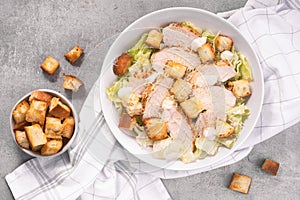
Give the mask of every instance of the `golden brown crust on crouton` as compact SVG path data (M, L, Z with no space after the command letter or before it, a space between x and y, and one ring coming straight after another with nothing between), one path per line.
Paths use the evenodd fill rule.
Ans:
M60 119L59 118L51 117L46 117L45 133L47 138L57 138L57 136L60 136L63 128L63 126Z
M31 124L26 121L24 121L19 123L18 123L13 126L13 130L16 131L14 130L24 131L24 127L29 125Z
M17 131L19 130L15 131L15 135L16 141L20 147L27 149L29 149L30 145L29 147L29 144L25 131Z
M13 116L15 123L19 124L20 123L24 122L26 118L26 112L28 111L30 107L27 101L25 100L24 100L18 104L15 108L13 112Z
M148 34L147 38L145 42L145 44L151 47L158 49L160 48L160 44L163 38L162 32L161 34L159 31L155 30L150 30Z
M75 123L75 121L73 117L71 116L69 117L67 117L64 121L62 127L63 125L63 129L61 134L62 136L67 138L70 139L72 137L74 129Z
M52 140L48 141L42 148L41 151L41 155L46 156L52 155L55 154L60 151L63 145L63 144L62 140Z
M226 50L230 51L233 45L233 41L230 37L223 35L218 35L216 39L215 40L215 46L218 51L222 52Z
M132 58L129 54L125 53L123 53L123 54L119 56L115 62L113 67L113 71L115 75L120 76L126 73L128 69L128 68L131 64L132 62Z
M198 54L202 63L205 63L213 61L215 58L215 53L213 47L210 43L207 43L198 48Z
M179 63L177 63L171 60L168 60L166 63L165 71L170 77L178 79L183 77L184 76L186 71L188 67L183 65Z
M45 102L49 105L52 98L52 94L51 96L49 93L37 90L36 90L32 92L29 98L29 102L32 102L32 100L44 101Z
M40 125L39 124L35 124L31 126L26 126L25 129L26 135L29 142L30 146L33 151L37 151L41 149L43 145L47 143L47 140L45 134L44 134L42 129Z
M47 103L43 101L33 100L28 111L26 113L26 121L28 122L35 123L39 123L40 125L44 125L46 115L47 107L48 107Z
M75 76L71 75L65 75L65 79L63 85L61 86L65 89L71 90L75 92L77 92L80 86L83 85L83 82Z
M250 187L252 179L253 178L247 177L249 176L242 175L235 173L234 173L232 177L231 184L230 182L229 189L246 194L248 194Z
M226 122L219 120L217 120L216 123L216 133L217 131L216 135L217 137L222 138L228 137L234 133L235 131L234 127L229 124Z
M232 91L233 94L238 98L246 97L251 95L251 90L250 85L248 81L243 79L244 80L240 80L228 82L228 86Z
M84 52L83 48L82 50L78 45L75 45L69 52L64 55L64 56L66 59L67 60L72 64L74 64L77 60Z
M150 118L145 120L144 119L145 129L145 130L149 138L149 139L154 140L159 140L166 139L168 136L167 130L167 126L166 122L165 122L158 118Z
M60 64L59 62L52 57L51 56L47 56L44 62L42 63L41 68L46 72L51 75L54 74L54 73L58 68Z
M170 91L175 97L179 102L182 102L186 100L191 92L192 92L192 85L186 81L182 79L177 79L173 85Z
M66 105L62 103L59 99L60 98L54 97L53 97L50 103L49 112L49 113L55 117L62 119L63 119L70 116L71 112L70 108Z
M279 163L268 159L265 159L265 160L261 167L263 170L275 176L276 176L280 165Z
M188 117L192 119L197 118L198 115L203 109L201 102L198 97L193 97L189 99L184 101L185 102L180 103L180 105L184 112Z

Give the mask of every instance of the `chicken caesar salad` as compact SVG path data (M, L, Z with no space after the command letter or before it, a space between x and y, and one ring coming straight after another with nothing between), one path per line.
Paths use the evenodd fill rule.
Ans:
M215 155L220 147L231 149L237 139L245 121L250 112L246 105L247 100L251 94L251 86L252 76L250 67L246 57L234 48L234 42L232 38L219 32L215 33L196 26L190 22L185 21L180 23L171 23L166 26L151 30L143 34L136 44L117 58L113 65L113 71L118 79L106 91L108 97L120 113L119 128L132 132L138 144L145 148L150 148L153 156L159 159L175 160L179 159L185 163L189 163L206 157Z

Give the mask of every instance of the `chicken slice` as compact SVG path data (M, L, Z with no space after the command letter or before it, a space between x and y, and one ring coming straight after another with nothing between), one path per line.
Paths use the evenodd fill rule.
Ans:
M191 47L191 45L194 39L198 38L200 36L199 33L198 33L191 28L187 26L177 23L173 23L168 26L162 29L163 36L163 40L165 45L169 47L175 46L179 46L185 49L190 49Z
M199 70L203 75L210 76L216 76L218 77L218 81L223 82L224 82L233 77L236 75L236 72L233 67L229 66L225 66L209 65L205 65L201 67L200 66Z
M186 69L190 71L198 67L201 63L201 62L197 54L191 51L187 51L181 48L177 47L172 47L170 48L166 48L158 52L152 54L151 59L151 61L153 69L157 71L162 73L164 72L164 68L167 66L167 62L171 62L179 64L184 66L188 68Z

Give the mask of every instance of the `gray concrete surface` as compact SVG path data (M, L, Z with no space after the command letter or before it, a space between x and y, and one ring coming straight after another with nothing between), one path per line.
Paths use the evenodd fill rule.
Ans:
M205 9L216 13L241 7L245 4L245 0L218 0L213 1L201 0L173 0L161 1L131 0L127 1L107 0L75 0L71 1L29 0L25 1L13 0L0 0L0 82L1 86L0 105L0 149L0 199L8 200L13 198L4 178L6 174L12 171L18 166L30 158L20 151L13 141L9 128L9 114L15 102L26 93L37 88L47 88L59 91L71 99L79 111L92 85L97 78L99 74L103 57L116 35L132 22L145 14L162 8L178 6L187 6ZM173 199L300 199L300 169L299 165L300 151L299 147L300 143L299 135L300 123L265 142L256 146L247 158L235 164L212 171L184 178L163 181ZM253 182L249 194L245 195L228 190L227 187L233 172L237 172L253 177ZM61 87L63 80L63 74L75 74L85 82L85 86L75 95L64 91ZM63 57L64 53L70 49L75 43L85 49L86 54L81 65L71 66ZM41 71L39 66L48 54L56 58L61 62L61 67L53 76L49 76ZM259 167L264 158L274 159L282 164L277 176L272 176L262 172Z

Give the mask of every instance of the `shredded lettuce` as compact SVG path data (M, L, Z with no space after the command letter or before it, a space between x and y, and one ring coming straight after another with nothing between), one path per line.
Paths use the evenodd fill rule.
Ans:
M152 53L153 49L145 44L146 38L147 40L148 34L146 33L144 33L139 40L132 48L128 50L129 55L133 58L133 63L137 62L138 60L142 61L141 60L147 59L149 58L151 53Z
M250 111L245 104L241 104L236 106L232 108L231 108L226 111L227 117L228 122L233 126L235 127L235 133L239 133L241 130L243 126L243 123L245 119L250 113Z
M182 24L189 27L195 31L200 34L202 33L202 30L200 28L196 26L192 23L188 21L183 21Z
M108 97L110 101L112 101L117 108L119 108L121 105L122 100L119 98L118 93L119 89L126 86L128 82L127 80L128 79L124 77L120 79L113 84L112 87L106 88L106 92Z
M206 31L202 32L202 37L207 37L207 41L209 41L209 42L214 44L214 41L219 34L220 33L215 34L209 30L204 30Z
M238 134L234 134L230 136L225 138L217 138L216 141L217 142L226 147L230 149L231 149L236 140L237 140Z
M250 81L254 80L253 79L251 71L248 60L247 59L244 55L234 50L234 47L232 51L234 55L232 59L231 60L232 65L234 66L237 73L237 75L233 78L236 80L244 79Z
M195 144L198 150L199 148L202 151L204 151L208 154L206 155L212 156L216 154L218 149L220 145L219 143L213 140L208 140L208 139L204 137L200 137L195 140Z

